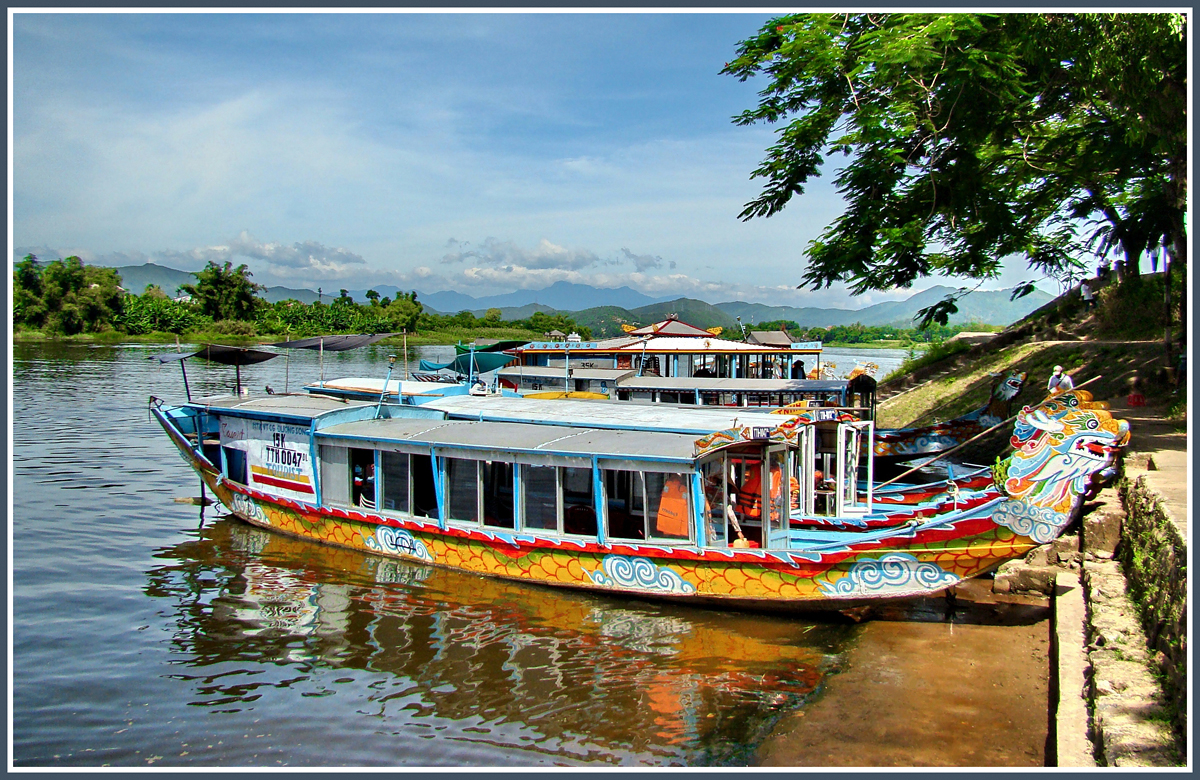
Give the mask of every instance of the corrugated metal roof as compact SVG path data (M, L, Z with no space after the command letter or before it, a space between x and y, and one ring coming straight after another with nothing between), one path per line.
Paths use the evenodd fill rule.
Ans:
M305 394L277 394L247 398L243 400L233 396L214 397L197 401L197 405L203 405L214 411L246 411L277 415L285 415L310 419L329 411L373 405L364 401L344 401L330 397Z
M318 432L318 438L349 437L381 441L521 453L525 452L583 457L597 456L624 459L650 458L691 461L694 455L695 436L688 434L580 428L565 426L494 422L397 419L385 419L352 422L331 426Z
M668 319L635 330L630 333L637 335L655 334L681 336L701 336L710 335L707 330L675 319Z
M741 425L777 426L782 420L777 415L731 407L683 407L661 404L638 405L611 401L568 400L457 396L431 400L421 406L445 412L453 418L557 425L622 430L658 431L701 435L733 427L735 419Z
M763 344L781 347L790 347L793 341L789 334L779 331L751 331L749 340L754 343Z

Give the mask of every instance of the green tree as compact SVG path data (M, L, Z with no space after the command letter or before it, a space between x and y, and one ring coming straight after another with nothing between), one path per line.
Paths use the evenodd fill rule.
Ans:
M72 256L41 266L34 255L27 255L18 265L14 273L14 325L43 329L52 334L73 335L85 332L101 332L111 330L122 309L120 278L114 269L84 265L80 258Z
M499 324L502 319L502 311L498 308L490 308L486 310L483 320L488 324L491 325Z
M211 260L204 269L193 274L197 279L197 283L181 285L180 289L190 295L202 314L211 317L214 321L227 320L251 321L260 307L265 303L255 294L266 288L249 280L252 275L245 263L235 268L227 261L222 266Z
M405 294L398 291L395 299L382 307L384 317L389 320L393 331L399 331L416 332L423 312L423 306L417 299L417 295L415 291Z
M799 14L774 19L738 47L738 56L721 71L743 80L760 74L769 77L757 107L735 117L736 124L785 123L753 178L766 179L764 190L740 213L743 219L776 214L824 168L827 151L849 157L835 179L847 208L809 247L801 286L824 287L843 281L855 292L905 286L934 273L986 280L1000 275L1002 257L1023 254L1035 268L1051 267L1082 248L1074 222L1089 216L1126 223L1149 211L1135 193L1161 198L1169 212L1161 237L1183 260L1186 177L1186 19L1180 14ZM941 323L957 309L951 300L926 312ZM1153 233L1148 227L1126 225L1125 235ZM1135 254L1140 239L1127 241L1126 249Z

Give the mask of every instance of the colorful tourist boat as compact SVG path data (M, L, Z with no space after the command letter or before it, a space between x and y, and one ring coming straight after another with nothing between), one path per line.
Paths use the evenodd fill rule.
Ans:
M1024 385L1027 373L1014 371L1003 375L996 375L988 403L968 413L953 419L925 426L894 429L881 429L877 431L874 446L875 457L881 461L902 461L941 453L958 446L977 435L1009 418L1014 400Z
M151 397L150 410L203 483L237 518L279 533L410 561L527 582L739 608L834 609L932 593L988 571L1054 538L1067 525L1091 474L1109 467L1129 428L1103 410L1071 407L1025 410L1014 433L1015 452L999 468L994 494L978 501L897 507L876 504L872 488L874 423L835 409L813 409L786 417L740 408L618 405L607 401L541 401L472 392L458 384L389 404L319 393L211 397L173 406ZM860 471L866 474L866 491L858 489Z

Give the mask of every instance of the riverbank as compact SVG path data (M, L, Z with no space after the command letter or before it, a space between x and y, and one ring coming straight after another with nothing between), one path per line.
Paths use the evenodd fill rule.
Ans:
M95 334L81 334L70 336L51 336L35 331L16 331L13 336L14 342L54 342L96 344L106 344L139 343L143 344L218 343L240 346L266 344L302 337L279 334L267 334L250 336L216 332L190 332L179 335L168 333L155 333L139 335L131 335L113 331ZM492 329L460 329L407 334L387 338L377 343L399 347L405 343L410 347L429 346L447 346L462 342L467 344L477 338L488 338L500 340L525 340L532 341L544 338L543 334L512 328L496 328Z

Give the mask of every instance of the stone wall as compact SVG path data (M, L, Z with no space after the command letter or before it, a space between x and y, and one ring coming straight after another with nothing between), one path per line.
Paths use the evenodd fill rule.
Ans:
M1128 583L1129 595L1137 606L1155 665L1162 674L1163 689L1170 699L1174 726L1181 740L1187 735L1187 708L1186 563L1187 559L1186 542L1177 522L1161 497L1148 483L1146 469L1128 468L1118 487L1126 512L1117 553Z

